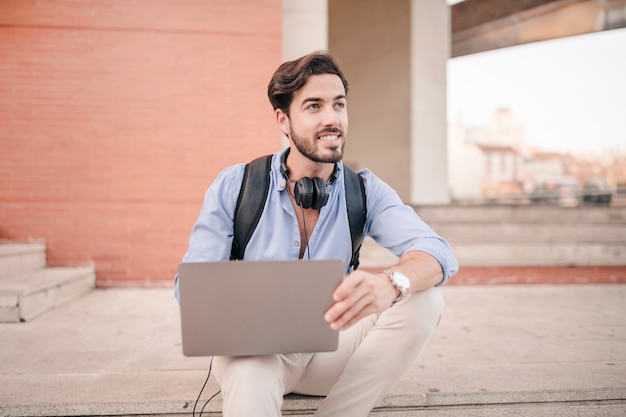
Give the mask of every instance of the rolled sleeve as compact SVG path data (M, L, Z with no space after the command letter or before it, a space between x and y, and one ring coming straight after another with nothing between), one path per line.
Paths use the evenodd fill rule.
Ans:
M403 203L395 190L381 180L368 170L363 170L359 172L364 178L366 186L368 217L366 224L366 233L382 246L386 248L399 258L409 251L421 251L429 254L435 258L441 266L444 278L436 286L441 286L453 275L458 271L458 264L449 243L435 232L429 225L425 223L413 208Z

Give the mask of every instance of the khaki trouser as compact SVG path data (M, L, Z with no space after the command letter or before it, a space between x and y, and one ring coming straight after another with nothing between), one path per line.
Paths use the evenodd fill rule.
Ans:
M433 288L426 291L413 293L381 314L367 317L340 334L338 350L333 352L242 357L215 357L214 364L216 378L222 388L223 404L223 416L228 417L276 417L281 415L283 395L290 393L325 396L315 416L365 417L390 388L395 383L414 365L438 323L444 310L444 302L439 288Z

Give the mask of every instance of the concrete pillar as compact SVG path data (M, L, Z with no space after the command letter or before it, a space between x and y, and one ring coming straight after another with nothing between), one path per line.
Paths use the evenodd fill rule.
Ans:
M404 201L409 202L410 164L410 45L410 0L383 1L379 0L329 0L329 46L331 53L337 57L350 86L348 97L349 129L343 162L355 169L368 168L395 189Z
M282 62L296 59L309 53L319 50L328 50L328 7L327 0L282 0ZM281 145L284 149L289 146L288 138L280 133Z
M282 5L283 10L282 29L282 55L283 61L292 60L317 50L328 50L328 9L327 0L283 0Z
M446 72L447 60L450 54L450 30L449 7L444 0L411 0L411 33L410 37L411 87L410 126L411 164L410 201L414 204L446 204L450 203L447 173Z

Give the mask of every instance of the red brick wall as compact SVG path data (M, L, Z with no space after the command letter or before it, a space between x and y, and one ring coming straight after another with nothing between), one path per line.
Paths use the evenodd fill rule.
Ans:
M281 0L94 0L90 1L48 0L1 0L0 5L0 240L44 240L47 244L49 266L95 263L99 286L155 284L172 280L176 267L186 249L190 229L198 213L206 187L224 166L279 149L280 139L266 95L267 81L280 61Z

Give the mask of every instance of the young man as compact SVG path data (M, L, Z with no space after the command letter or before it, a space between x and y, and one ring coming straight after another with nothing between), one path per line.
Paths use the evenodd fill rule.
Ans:
M289 148L273 155L269 193L264 211L246 249L245 259L344 259L347 275L334 293L335 303L324 315L332 329L340 330L339 349L334 352L243 357L214 357L215 376L222 388L224 416L280 416L283 394L292 393L325 396L315 416L366 416L388 390L417 360L440 319L444 304L439 288L459 267L448 244L420 219L411 207L404 205L394 190L368 170L358 172L364 180L367 202L367 218L363 232L399 257L399 263L388 270L375 273L349 268L352 251L349 225L347 217L342 159L348 128L347 102L348 84L333 58L325 53L314 53L280 65L269 83L268 92L278 126L289 140ZM208 189L199 217L193 228L185 261L228 260L231 251L234 211L244 172L244 164L226 168ZM317 179L318 192L300 189L304 177ZM324 201L310 201L322 195Z

